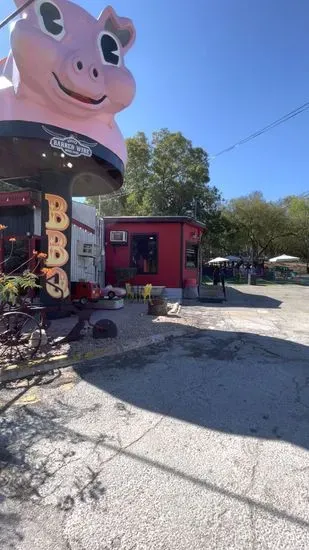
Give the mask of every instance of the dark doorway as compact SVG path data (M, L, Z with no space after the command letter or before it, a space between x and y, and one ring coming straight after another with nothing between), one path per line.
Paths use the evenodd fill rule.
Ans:
M131 247L131 267L135 267L137 270L137 274L156 274L158 271L158 238L156 234L136 234L132 236Z

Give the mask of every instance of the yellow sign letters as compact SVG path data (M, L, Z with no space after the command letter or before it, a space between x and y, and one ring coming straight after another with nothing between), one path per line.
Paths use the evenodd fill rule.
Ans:
M52 272L49 278L56 287L46 284L46 290L50 296L56 299L62 298L67 298L70 294L68 278L66 273L61 267L65 265L69 259L69 254L66 249L67 243L67 238L63 233L69 226L70 220L67 214L67 202L60 196L49 194L45 194L45 198L48 202L49 210L49 220L45 223L46 229L46 233L48 240L48 256L46 260L46 265L51 268Z

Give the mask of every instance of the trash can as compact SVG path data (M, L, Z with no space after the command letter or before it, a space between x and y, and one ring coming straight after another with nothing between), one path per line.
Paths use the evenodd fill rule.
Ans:
M187 299L194 299L198 298L198 294L197 281L196 279L186 279L184 282L184 298Z

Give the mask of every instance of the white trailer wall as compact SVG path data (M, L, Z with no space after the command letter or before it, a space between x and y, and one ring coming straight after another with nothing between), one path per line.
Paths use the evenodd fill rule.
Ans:
M73 201L72 208L72 217L73 221L72 225L71 244L71 280L76 281L83 280L96 282L96 274L95 259L91 257L87 257L78 255L79 243L96 244L96 208L82 203ZM93 232L74 224L74 220L80 223L84 226L91 228Z
M96 242L95 234L89 232L77 226L73 222L72 226L71 241L71 280L76 281L83 280L95 282L96 278L95 259L91 257L86 257L78 255L79 243L95 244Z
M103 218L97 217L96 222L96 242L98 249L98 255L96 259L96 281L100 284L101 288L105 286L105 239L104 222Z
M71 281L78 281L81 279L93 282L97 282L103 286L105 277L105 253L104 230L104 224L103 219L96 217L96 208L83 203L73 201L72 208L72 223L71 246ZM96 244L98 253L96 258L81 256L78 253L80 248L79 243ZM34 211L34 219L35 235L41 235L41 209L37 207Z

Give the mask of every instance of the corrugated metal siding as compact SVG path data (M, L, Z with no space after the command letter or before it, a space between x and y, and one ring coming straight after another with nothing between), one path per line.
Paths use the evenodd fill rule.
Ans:
M42 235L41 234L41 208L34 208L33 212L34 214L34 234L38 236Z
M16 207L8 208L0 208L0 223L7 226L6 235L17 236L26 236L26 232L30 232L32 235L34 231L34 219L33 210L24 207L20 207Z
M73 219L75 219L90 227L95 230L96 224L96 211L95 207L79 202L73 201L72 206L72 213Z
M96 280L103 288L105 285L105 242L104 221L102 218L96 218L96 243L98 247L99 254L96 260Z
M71 281L77 281L81 279L84 279L88 281L96 281L96 273L95 262L93 258L84 257L77 255L78 249L78 242L89 243L96 244L96 238L95 234L90 233L72 224L71 251Z

